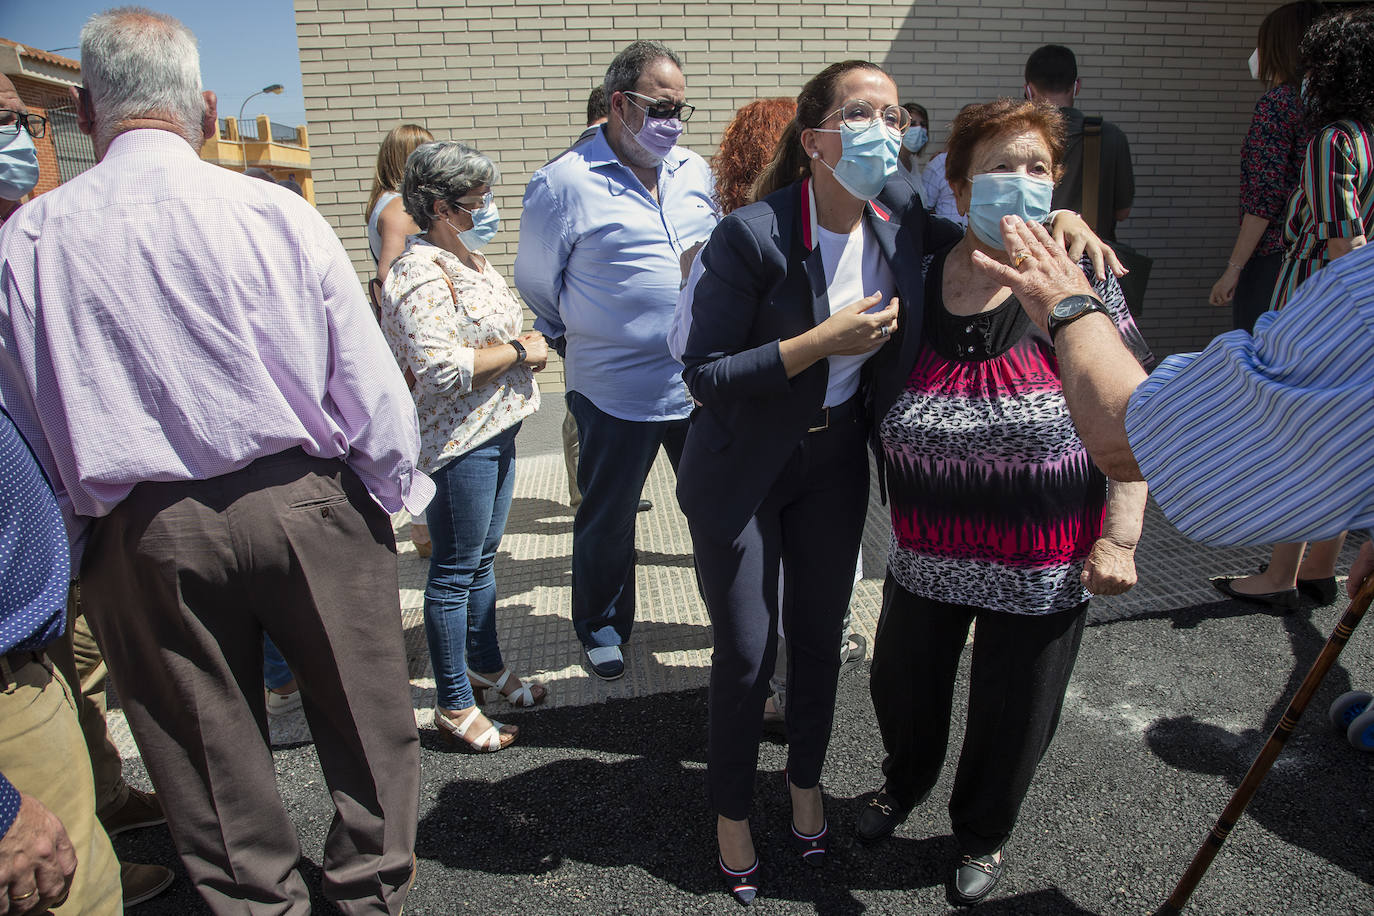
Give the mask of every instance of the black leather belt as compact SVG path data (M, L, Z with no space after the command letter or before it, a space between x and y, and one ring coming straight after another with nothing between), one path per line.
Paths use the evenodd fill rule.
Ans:
M861 398L856 394L841 404L829 407L823 407L813 418L807 432L812 433L820 432L839 425L845 421L851 421L859 417L861 410Z
M0 680L3 680L3 685L6 689L15 682L14 674L28 663L43 663L43 652L34 650L18 650L7 653L0 657Z

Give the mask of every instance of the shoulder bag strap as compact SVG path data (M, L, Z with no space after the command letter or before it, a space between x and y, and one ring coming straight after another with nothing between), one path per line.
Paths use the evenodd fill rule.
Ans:
M1102 119L1099 115L1084 118L1083 139L1081 216L1094 233L1098 232L1100 185L1100 168Z

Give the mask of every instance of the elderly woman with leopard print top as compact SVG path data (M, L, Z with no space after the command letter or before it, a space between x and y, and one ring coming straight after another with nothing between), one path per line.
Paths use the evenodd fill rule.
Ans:
M1089 595L1122 593L1135 583L1134 552L1143 520L1145 485L1108 482L1094 466L1076 432L1065 403L1052 342L1034 327L1015 298L972 266L974 251L1012 264L998 227L1006 214L1037 222L1046 215L1064 151L1063 118L1048 104L1005 99L961 111L947 142L946 177L969 228L959 241L927 258L921 342L903 354L890 347L878 359L906 359L907 364L874 376L902 380L898 391L876 392L875 402L891 407L875 419L892 523L891 550L871 673L871 691L887 756L884 786L861 812L856 831L869 843L889 835L934 788L945 760L956 672L971 624L976 621L965 737L948 811L961 857L948 874L948 896L958 906L986 897L1001 875L1004 849L1039 761L1052 739L1085 623ZM1097 294L1142 362L1151 361L1114 277L1094 281Z

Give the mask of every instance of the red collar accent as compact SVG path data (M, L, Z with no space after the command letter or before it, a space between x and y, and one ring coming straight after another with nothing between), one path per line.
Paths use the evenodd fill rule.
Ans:
M815 209L814 197L811 191L811 177L803 179L801 190L801 211L803 243L808 251L813 251L817 244L817 240L814 227Z

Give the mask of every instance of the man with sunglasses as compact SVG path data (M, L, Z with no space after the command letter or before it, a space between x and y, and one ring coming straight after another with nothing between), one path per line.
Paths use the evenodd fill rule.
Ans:
M12 82L0 73L0 226L36 186L39 175L37 153L32 139L42 137L46 129L46 119L29 113Z
M641 491L660 446L676 468L693 404L666 343L680 281L679 255L711 232L717 220L709 169L700 156L676 145L694 107L686 103L686 85L679 58L660 42L636 41L623 50L609 66L604 83L610 120L532 176L525 195L515 273L516 286L537 317L536 328L550 338L566 337L567 403L579 429L580 456L576 482L584 495L574 522L572 619L593 673L609 681L624 674L622 646L630 638L635 608L634 524Z

